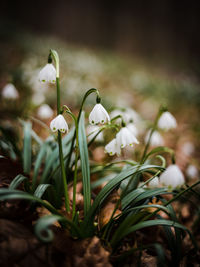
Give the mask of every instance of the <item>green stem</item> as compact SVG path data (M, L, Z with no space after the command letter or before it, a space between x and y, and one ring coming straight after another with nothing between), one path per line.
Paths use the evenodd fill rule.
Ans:
M72 214L72 218L74 218L76 211L76 193L77 177L77 172L78 170L77 165L79 157L79 153L78 148L79 148L78 139L78 125L76 122L76 141L75 154L76 152L75 161L75 167L74 174L73 189L73 199Z
M75 168L74 173L73 190L73 195L72 212L72 219L73 219L76 213L76 194L77 178L77 174L78 170L77 165L79 157L79 150L78 133L78 121L76 117L75 116L66 105L62 106L67 109L66 112L67 113L72 117L75 123L75 129L76 127L75 134L76 138L75 155Z
M69 198L68 193L68 189L66 175L64 164L63 154L62 145L62 138L61 133L58 129L58 139L59 151L59 155L61 170L61 174L63 182L64 189L65 207L67 212L69 213L70 211ZM56 79L57 97L57 115L61 114L60 101L60 91L59 72L59 57L56 51L54 50L50 50L50 54L51 54L55 62L56 66Z
M62 144L61 132L59 130L58 132L58 136L59 152L59 156L61 169L61 173L63 182L64 190L65 203L65 207L67 212L70 212L69 198L68 193L68 189L66 177L66 173L65 171L63 155Z
M149 136L147 143L144 150L143 154L141 158L140 164L143 164L144 162L145 157L147 153L148 149L150 145L151 138L153 134L157 127L158 121L163 112L167 110L166 109L162 107L160 108L155 120Z

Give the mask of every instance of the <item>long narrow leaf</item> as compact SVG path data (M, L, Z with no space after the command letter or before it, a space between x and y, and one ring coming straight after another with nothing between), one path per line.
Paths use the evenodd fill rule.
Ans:
M140 229L148 227L161 225L171 227L175 227L181 229L185 231L187 231L193 241L193 238L189 230L184 226L178 223L173 221L167 220L157 219L159 220L152 220L141 222L135 225L130 227L127 230L127 228L122 231L120 237L119 237L116 239L113 238L111 241L111 245L114 246L123 238L129 234Z
M10 182L9 189L12 189L10 190L15 189L24 181L29 179L28 178L20 174L16 176L11 183Z
M49 184L42 184L38 185L38 186L35 191L34 194L35 197L42 198L43 195L49 186L52 186Z
M83 185L84 203L84 215L87 216L89 210L91 205L91 192L90 177L90 173L89 160L87 143L85 131L84 116L84 112L81 113L79 124L79 137L78 135L79 141L80 157L81 161L81 165L83 181Z
M87 225L93 223L93 218L94 220L95 213L101 202L124 180L134 174L135 175L139 173L144 172L150 169L154 168L158 169L162 169L162 167L155 165L144 165L140 167L138 166L140 165L135 165L137 166L131 167L123 171L110 181L106 184L106 185L99 193L95 199L89 211L88 216L86 216L84 222L83 227L88 229Z

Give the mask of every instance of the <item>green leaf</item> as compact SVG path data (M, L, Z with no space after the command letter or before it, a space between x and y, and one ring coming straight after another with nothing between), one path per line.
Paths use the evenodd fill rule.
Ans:
M153 168L158 169L163 169L162 167L155 165L144 165L139 167L139 165L135 165L137 166L131 167L123 171L105 185L104 187L99 193L95 199L92 206L91 207L87 216L85 216L85 221L84 219L83 228L85 229L85 233L88 229L88 225L92 223L96 212L99 206L106 197L118 186L121 182L134 174L135 175L139 173L141 173Z
M32 154L31 147L31 130L32 126L30 122L25 122L24 125L24 138L23 155L23 163L24 173L29 174L31 169L31 158Z
M47 189L47 188L51 186L50 184L39 184L34 193L34 197L35 196L39 198L43 198L42 197L44 193Z
M13 190L11 189L16 189L23 181L28 180L28 178L20 174L16 176L12 181L9 186L9 189Z
M144 161L145 162L149 157L150 156L154 154L162 152L165 153L169 153L173 158L174 156L174 151L171 149L167 147L157 147L153 149L145 156Z
M45 157L46 153L47 144L48 143L44 142L41 147L37 156L35 164L33 176L32 183L32 187L33 191L34 191L36 184L39 170L41 166L43 158Z
M85 131L84 116L84 112L82 112L79 123L79 128L78 133L80 154L81 164L82 173L83 181L83 185L84 205L84 215L87 216L87 214L90 208L91 204L91 194L90 175L90 171L89 160L87 143Z
M38 220L35 226L35 233L36 235L41 241L46 242L50 242L53 240L54 236L53 231L48 227L50 226L57 221L59 221L61 225L66 226L64 227L69 226L73 232L76 236L76 237L80 238L82 237L81 233L78 228L73 222L69 220L65 217L56 215L50 215L42 217ZM45 232L45 236L44 234Z
M139 189L134 190L125 196L122 200L122 208L125 209L128 205L132 204L133 207L136 203L137 203L142 200L148 199L155 196L163 194L165 194L169 191L165 188L163 188L149 189L145 190L141 188L137 188Z
M188 232L188 233L192 239L194 239L193 238L189 230L184 226L178 223L173 221L167 220L157 219L159 220L150 220L138 223L135 225L128 228L124 229L121 231L121 235L114 239L114 237L111 241L111 244L114 248L118 242L123 238L129 234L140 229L148 227L161 225L165 226L178 228Z
M46 201L41 200L41 199L30 194L19 190L13 190L5 188L1 188L0 191L0 200L5 201L3 200L16 199L23 199L31 201L37 202L46 208L51 212L55 214L60 215L58 211L49 203Z

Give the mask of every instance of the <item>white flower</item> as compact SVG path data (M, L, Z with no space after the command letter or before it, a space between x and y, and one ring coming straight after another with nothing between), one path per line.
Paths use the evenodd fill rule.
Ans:
M65 133L66 130L68 133L68 125L63 116L64 115L59 114L61 115L59 115L51 121L50 126L51 130L54 132L58 131L58 130L63 133Z
M162 185L170 187L175 188L184 184L185 181L184 176L180 169L176 164L171 164L173 165L168 166L164 172L160 175L160 182Z
M158 131L154 131L151 137L150 141L150 145L153 146L163 146L164 144L164 140L163 138ZM146 135L145 138L145 143L147 143L148 142L151 131L152 130L149 130Z
M134 123L138 123L140 121L140 117L138 113L132 109L129 108L125 110L116 109L112 111L110 115L112 119L113 118L119 115L121 115L123 119L123 121L127 124L131 122L132 120ZM116 123L119 124L121 123L121 119L120 118L115 120Z
M48 119L52 117L53 115L53 111L49 105L45 104L44 104L40 106L37 112L38 117L40 117L42 119Z
M6 99L14 99L12 100L19 98L19 94L17 90L13 84L9 83L2 89L2 97Z
M193 179L198 177L198 171L197 167L193 165L189 165L186 170L186 173L189 178Z
M133 146L134 142L135 144L139 144L139 143L137 139L128 129L129 128L124 127L123 126L119 132L118 132L116 136L117 146L121 147L119 148L123 148L128 145Z
M108 143L105 147L105 152L106 152L111 156L116 155L114 154L120 155L121 153L121 149L117 144L117 143L116 139L113 139L112 141Z
M157 176L153 178L148 184L148 185L150 188L154 188L158 187L160 183L159 184L159 179Z
M88 135L88 141L91 141L94 137L100 130L100 127L96 125L88 125L86 130ZM105 139L103 139L103 134L104 133L100 132L95 139L96 141L101 142Z
M47 82L51 83L55 83L56 81L56 70L54 66L52 65L54 64L49 63L48 64L47 63L40 72L39 75L39 81L43 83Z
M107 112L103 106L99 103L95 105L89 116L89 120L90 124L96 124L101 123L103 124L108 121L109 123L110 119L110 118Z
M178 127L177 126L177 123L175 118L174 117L171 113L167 111L168 112L164 112L161 116L158 121L158 126L160 129L167 130L174 128Z
M138 135L138 130L134 124L132 123L128 123L130 124L126 124L128 125L126 126L133 135L136 136Z

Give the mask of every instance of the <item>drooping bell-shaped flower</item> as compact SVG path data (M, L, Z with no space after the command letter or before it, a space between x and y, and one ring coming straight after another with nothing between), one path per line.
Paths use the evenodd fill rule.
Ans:
M161 116L158 121L158 127L161 129L166 130L166 131L177 127L177 123L175 118L174 117L170 112L166 111L167 112L164 112Z
M164 144L164 140L163 138L158 131L154 131L151 137L150 141L150 145L153 146L163 146ZM145 137L145 143L147 143L149 139L151 131L152 130L148 131Z
M39 81L42 83L48 82L51 83L55 83L56 81L56 70L52 63L48 63L48 65L47 63L40 72L39 75Z
M91 141L96 135L100 130L101 128L99 126L95 125L88 125L86 129L88 136L88 141ZM105 139L103 139L103 134L104 133L100 132L95 139L95 141L101 142Z
M182 172L179 167L175 164L171 164L173 165L168 166L164 172L160 175L160 183L165 186L167 186L173 188L179 187L179 186L183 185L185 181L184 176Z
M107 153L111 156L116 155L114 154L120 155L121 153L121 149L119 145L117 143L116 138L115 138L105 146L105 152Z
M189 165L186 170L186 173L187 175L191 180L197 178L198 176L199 171L198 170L196 166L194 165Z
M44 104L40 106L37 112L38 117L42 119L48 119L52 117L53 115L53 111L49 105L45 104Z
M101 123L102 124L103 124L110 121L110 118L107 112L103 106L99 103L97 103L92 110L89 116L89 123L93 125Z
M139 141L137 139L130 131L127 127L122 127L120 131L117 133L116 137L117 145L121 148L125 148L123 147L130 145L128 146L133 146L133 144L139 144Z
M19 94L17 90L13 84L9 83L2 89L2 97L6 99L11 99L15 100L15 99L19 98Z
M150 188L154 188L158 187L160 183L159 184L159 179L157 176L153 178L148 184L148 185Z
M68 132L68 125L63 116L64 115L59 114L57 117L52 120L50 124L50 129L51 127L52 132L55 132L59 130L59 131L63 133Z
M139 135L138 134L138 130L134 124L135 123L128 123L126 127L127 127L130 132L135 136Z

